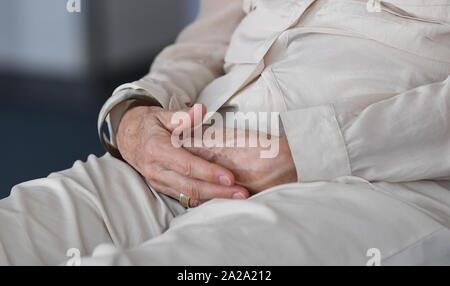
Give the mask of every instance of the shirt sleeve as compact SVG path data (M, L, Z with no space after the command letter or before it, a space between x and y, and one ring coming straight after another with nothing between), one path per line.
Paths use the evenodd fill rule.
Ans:
M177 110L192 106L201 90L212 81L224 73L223 68L224 58L233 32L244 16L242 0L201 0L200 10L196 20L182 31L174 44L164 49L156 58L148 74L138 81L121 85L113 93L103 106L100 112L98 120L98 131L101 141L109 152L115 156L119 156L116 146L115 135L122 116L133 99L147 100L152 104L171 110ZM103 130L104 122L108 123L110 140L106 138Z
M311 181L328 180L342 176L356 176L371 181L401 182L431 179L450 179L450 75L445 81L426 85L366 106L348 104L333 104L283 112L281 117L297 170L299 181Z

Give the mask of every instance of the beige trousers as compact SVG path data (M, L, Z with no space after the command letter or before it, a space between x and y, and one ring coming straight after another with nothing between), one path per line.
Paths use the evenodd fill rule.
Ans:
M99 244L110 243L124 249L134 247L163 233L168 227L171 220L176 216L184 213L185 209L177 201L152 191L140 175L127 164L108 155L100 158L91 155L86 163L76 162L71 169L52 174L46 178L30 181L14 187L9 197L0 201L0 265L55 265L67 260L66 253L69 248L79 249L82 255L90 255Z
M275 187L243 201L215 199L193 209L184 209L177 201L152 191L139 174L125 163L105 154L101 159L91 155L85 163L76 162L71 169L52 174L47 178L26 182L15 187L9 197L0 201L0 265L64 265L73 261L73 248L79 251L81 265L350 265L364 265L378 261L383 265L450 264L450 182L421 181L401 184L371 183L355 177L343 177L330 182L296 183Z

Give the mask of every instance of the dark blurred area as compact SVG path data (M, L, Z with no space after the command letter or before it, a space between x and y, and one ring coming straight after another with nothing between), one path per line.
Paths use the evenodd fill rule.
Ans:
M70 168L75 160L85 160L89 154L103 155L105 151L99 142L96 129L97 115L103 103L118 85L138 79L147 73L153 59L162 48L173 42L181 29L194 19L198 8L198 0L81 0L81 13L69 13L66 8L67 0L0 0L0 145L2 152L0 168L0 198L6 197L14 185L29 180L44 177L52 172Z

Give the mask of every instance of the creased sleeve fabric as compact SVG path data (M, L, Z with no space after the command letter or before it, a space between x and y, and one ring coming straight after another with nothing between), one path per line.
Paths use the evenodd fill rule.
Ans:
M182 31L173 45L167 47L157 56L148 74L138 81L124 84L118 87L104 105L99 115L98 126L99 135L107 150L114 155L118 155L115 143L115 135L122 116L133 99L145 100L153 104L172 110L178 110L188 107L194 103L200 91L213 80L224 74L223 67L225 54L227 50L231 36L236 27L244 16L242 0L202 0L199 13L195 21ZM111 142L106 139L102 130L105 120L108 124Z
M342 176L356 176L371 181L401 182L431 179L450 179L450 76L444 81L425 85L366 106L361 106L345 103L324 105L288 111L280 114L297 170L299 181L315 181L328 180Z

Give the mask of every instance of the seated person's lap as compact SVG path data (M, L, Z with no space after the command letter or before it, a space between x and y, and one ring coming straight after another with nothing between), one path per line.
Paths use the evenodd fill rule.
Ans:
M112 243L116 246L125 248L135 246L165 231L171 219L185 210L177 201L151 191L141 176L127 164L114 158L108 154L100 158L91 155L85 164L78 160L71 169L51 174L46 178L26 182L14 187L9 198L0 201L0 224L3 228L0 233L0 264L43 264L57 264L64 260L67 249L78 248L84 256L90 253L99 243ZM6 262L1 259L9 259L13 261ZM15 261L15 259L25 259L22 261Z

